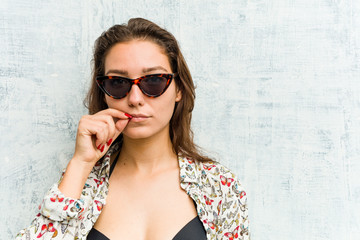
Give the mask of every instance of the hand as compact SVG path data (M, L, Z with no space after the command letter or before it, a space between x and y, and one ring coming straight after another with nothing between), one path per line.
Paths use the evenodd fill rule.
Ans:
M75 152L72 160L80 161L87 164L93 165L106 153L110 146L121 133L126 126L130 118L123 112L115 109L107 109L97 113L93 115L86 115L82 117L79 123L76 140Z

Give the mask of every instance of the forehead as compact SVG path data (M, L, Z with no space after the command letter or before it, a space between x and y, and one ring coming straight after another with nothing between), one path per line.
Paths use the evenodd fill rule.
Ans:
M116 44L110 49L105 58L105 72L111 69L115 69L122 70L126 71L130 73L138 71L145 68L151 68L155 66L160 66L166 69L171 72L170 64L167 56L164 51L159 45L154 43L150 41L138 40L133 40L129 42L119 43Z

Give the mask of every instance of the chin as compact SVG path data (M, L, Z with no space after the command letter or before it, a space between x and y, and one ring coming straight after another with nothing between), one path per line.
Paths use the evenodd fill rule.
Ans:
M150 137L156 134L154 131L146 127L126 127L122 132L125 138L126 137L132 139L145 139Z
M150 137L152 136L148 134L138 133L125 133L125 130L123 133L123 136L127 138L136 140L145 139Z
M169 134L169 130L168 125L166 127L159 129L155 129L149 126L145 127L144 126L140 127L126 127L123 132L123 135L128 138L133 139L147 139L152 137L159 136L163 134Z

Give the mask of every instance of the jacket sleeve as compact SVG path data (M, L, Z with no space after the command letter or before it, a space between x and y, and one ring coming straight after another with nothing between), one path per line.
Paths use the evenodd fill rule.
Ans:
M247 197L246 193L244 189L240 183L235 175L229 172L229 173L222 176L221 182L222 190L224 193L223 197L219 204L218 208L220 208L221 216L223 220L222 228L224 236L225 237L221 239L231 239L248 240L250 239L248 214Z
M83 217L83 213L86 211L85 206L87 206L88 199L84 198L83 196L79 199L68 198L63 195L58 188L58 183L52 186L45 196L39 207L39 212L36 217L32 222L30 226L20 231L16 236L16 240L43 239L74 239L77 227L80 221Z
M233 191L235 198L233 205L234 210L235 208L235 213L237 212L237 214L235 214L235 221L237 223L235 228L233 231L237 232L239 239L244 240L248 240L250 239L249 226L248 211L247 200L247 196L245 191L241 185L238 180L236 180L233 185Z
M204 194L205 202L201 195L202 204L204 211L203 222L209 239L226 240L232 239L243 240L250 240L247 198L246 192L235 174L227 168L217 162L210 162L208 163L200 163L198 168L201 172L199 177L201 193Z

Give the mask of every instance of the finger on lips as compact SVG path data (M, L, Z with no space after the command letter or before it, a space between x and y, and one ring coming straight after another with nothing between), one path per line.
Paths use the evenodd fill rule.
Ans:
M134 118L133 117L133 116L127 113L125 113L125 117L126 116L130 119Z
M104 109L104 113L106 113L112 116L113 117L120 119L124 119L122 120L128 119L132 117L130 114L126 113L123 112L116 109L109 108L105 110Z
M117 130L121 132L128 122L128 121L126 123L122 123L122 121L119 122L119 120L130 120L132 117L130 114L126 113L123 112L118 110L109 108L103 111L102 114L108 114L113 117L113 121ZM125 126L122 125L125 124Z

